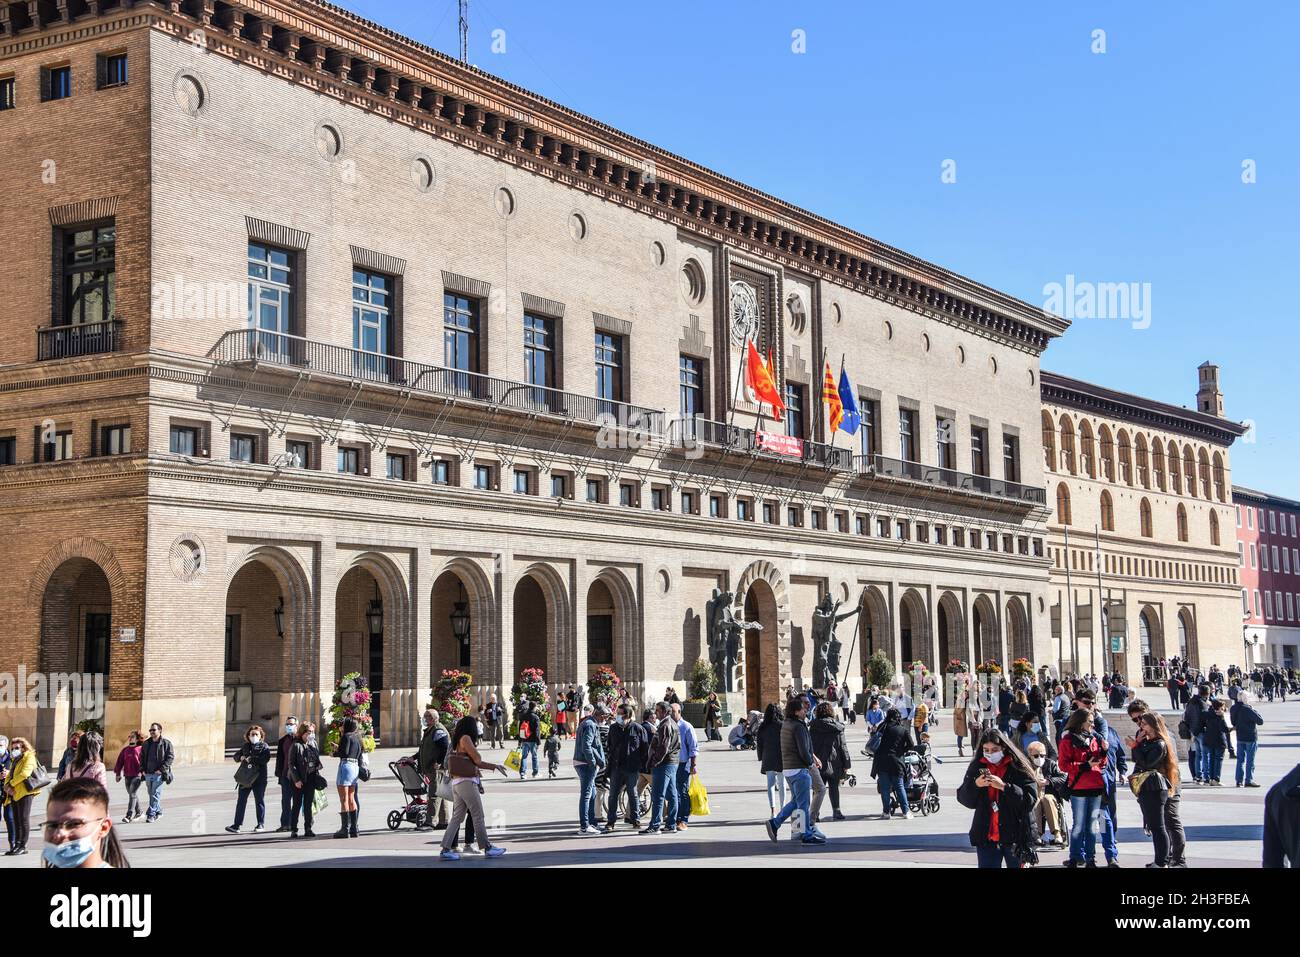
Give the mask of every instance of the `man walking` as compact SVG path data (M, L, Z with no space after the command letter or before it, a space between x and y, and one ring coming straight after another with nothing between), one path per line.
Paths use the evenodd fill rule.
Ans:
M820 769L820 762L813 753L810 736L806 721L807 705L803 697L795 697L786 702L785 719L781 726L781 746L783 773L792 795L777 816L766 821L765 826L769 837L773 842L777 841L780 827L793 816L795 833L802 833L802 843L806 845L826 844L826 838L811 824L810 801L813 769Z
M681 704L672 704L671 709L672 720L677 724L681 745L675 783L678 798L675 820L670 818L666 823L666 827L684 832L688 826L691 809L689 790L691 776L696 773L696 760L698 752L697 738L690 722L682 718Z
M674 834L678 808L678 794L676 782L681 746L680 733L677 722L673 721L669 703L660 700L655 706L656 728L650 744L648 762L651 773L651 821L641 834ZM666 818L674 823L672 828L663 828L665 801L668 805Z
M150 726L148 736L141 751L141 770L144 775L149 797L149 804L146 814L146 823L151 823L162 816L162 796L165 785L171 782L174 751L171 741L162 736L163 727L155 722Z
M425 813L416 830L429 830L446 827L447 822L447 810L444 801L436 795L450 743L449 734L441 724L439 713L433 709L426 709L423 716L424 727L417 758L418 770L426 779L427 785Z
M1210 707L1210 685L1202 682L1198 687L1198 694L1188 702L1183 718L1192 742L1195 746L1195 756L1189 761L1194 781L1199 784L1208 784L1210 779L1210 756L1205 737L1205 719Z
M525 768L530 756L532 765L532 777L536 778L538 774L538 764L537 751L541 741L540 730L540 717L536 710L536 704L530 701L519 720L517 736L521 749L520 776L521 781L525 776Z
M292 800L296 789L291 778L292 751L297 729L297 720L295 716L290 715L284 725L285 733L277 742L274 770L281 792L281 811L280 824L276 832L290 832L292 828Z
M1255 759L1258 742L1258 727L1263 724L1262 716L1253 706L1255 698L1248 692L1242 691L1230 711L1230 720L1237 739L1237 752L1235 774L1235 786L1256 788L1260 786L1253 780Z
M483 719L486 735L492 748L504 747L504 731L503 727L504 709L498 702L496 694L491 694L488 701L483 710Z

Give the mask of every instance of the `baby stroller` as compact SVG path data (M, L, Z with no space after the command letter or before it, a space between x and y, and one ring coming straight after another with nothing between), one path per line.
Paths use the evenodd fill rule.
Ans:
M929 752L918 747L912 747L902 757L904 768L904 785L910 807L924 815L940 811L940 802L938 786L932 774L932 758ZM897 805L896 798L891 798L891 812Z
M387 817L387 825L392 830L398 830L404 821L418 825L424 818L426 807L427 783L425 778L418 769L417 757L413 755L389 763L390 770L397 779L408 802L404 807L390 811Z

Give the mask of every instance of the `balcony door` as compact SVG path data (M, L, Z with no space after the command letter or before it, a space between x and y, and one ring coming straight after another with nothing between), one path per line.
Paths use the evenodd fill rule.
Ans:
M354 350L362 355L353 356L354 374L368 379L387 379L388 368L385 357L391 354L391 316L393 281L390 276L354 268L352 285Z
M248 248L248 269L249 347L250 355L272 362L290 362L292 353L289 337L293 331L293 281L294 253L257 243L250 242Z

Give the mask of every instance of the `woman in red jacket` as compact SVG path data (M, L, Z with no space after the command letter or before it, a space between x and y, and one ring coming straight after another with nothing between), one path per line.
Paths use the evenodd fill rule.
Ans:
M1094 731L1092 713L1081 708L1068 717L1059 749L1059 766L1066 775L1071 808L1070 858L1065 867L1077 867L1084 863L1088 867L1096 867L1096 837L1102 798L1105 792L1103 770L1107 762L1106 741Z

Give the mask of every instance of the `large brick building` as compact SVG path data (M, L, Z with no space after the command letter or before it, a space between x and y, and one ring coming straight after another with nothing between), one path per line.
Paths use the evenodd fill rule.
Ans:
M379 728L386 742L410 743L435 674L449 666L472 672L476 695L507 690L522 667L543 666L552 682L572 682L609 663L640 693L678 685L706 649L708 603L717 588L733 595L735 616L763 625L745 634L734 706L776 700L784 684L813 684L812 610L826 595L861 613L840 627L852 686L871 650L938 668L951 658L1055 661L1038 359L1065 320L746 187L318 1L72 1L0 4L0 218L8 281L0 309L0 479L8 542L0 670L108 671L107 739L114 750L131 728L161 720L185 760L212 760L249 722L319 714L341 674L360 670L379 692ZM848 369L866 420L858 437L829 436L820 390L825 360ZM770 360L789 407L781 422L768 418L737 380L748 342ZM58 702L6 716L48 753L78 714Z
M1232 493L1236 514L1236 536L1241 586L1241 627L1250 664L1267 664L1291 668L1300 666L1300 545L1300 502L1240 486L1233 486Z

